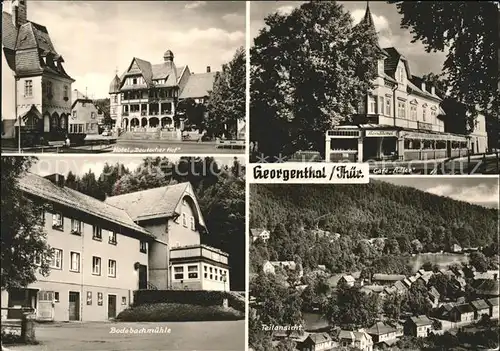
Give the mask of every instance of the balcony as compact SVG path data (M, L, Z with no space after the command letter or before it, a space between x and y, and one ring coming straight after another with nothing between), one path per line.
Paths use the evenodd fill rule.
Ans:
M175 247L171 249L170 256L172 262L179 261L196 258L201 259L206 259L228 265L228 254L218 249L205 245L192 245L194 246Z

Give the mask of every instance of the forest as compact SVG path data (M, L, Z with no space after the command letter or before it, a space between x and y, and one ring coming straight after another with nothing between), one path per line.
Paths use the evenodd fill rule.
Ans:
M485 254L494 260L493 253L498 252L496 239L497 227L497 211L425 192L409 187L398 186L380 181L372 181L366 185L251 185L250 198L250 228L265 228L271 232L271 239L265 244L258 241L251 248L251 270L256 273L264 260L300 260L305 269L313 269L323 264L333 273L355 271L364 269L381 273L397 273L406 274L409 270L407 256L414 253L447 251L454 243L464 247L482 247Z
M164 157L144 158L142 165L133 170L128 169L121 164L105 164L104 168L100 174L96 174L91 170L81 176L77 176L70 171L65 177L65 185L100 200L104 200L108 196L117 195L189 181L194 188L210 235L204 236L203 243L221 249L229 254L229 264L231 268L231 290L241 291L245 290L245 191L244 166L240 164L236 158L231 166L221 165L213 158L192 158L184 157L174 162Z

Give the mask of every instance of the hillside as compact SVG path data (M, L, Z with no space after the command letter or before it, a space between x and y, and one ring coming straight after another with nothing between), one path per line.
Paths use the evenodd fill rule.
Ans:
M366 185L251 185L250 202L250 228L267 228L271 233L271 239L266 248L258 249L252 248L253 259L293 259L299 256L306 266L312 266L316 264L326 264L335 271L347 269L363 268L379 259L381 267L386 265L391 256L399 257L403 254L424 251L434 251L445 250L455 243L465 247L487 246L496 242L497 226L497 211L435 195L412 188L393 185L382 181L373 181ZM376 253L372 245L367 245L359 239L388 238L378 248L380 252ZM319 229L340 234L340 240L320 234L314 229ZM416 238L423 245L413 242Z

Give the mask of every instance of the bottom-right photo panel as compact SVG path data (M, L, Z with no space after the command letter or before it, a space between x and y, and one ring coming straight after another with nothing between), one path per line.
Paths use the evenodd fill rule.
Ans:
M498 178L480 177L380 177L365 185L318 185L250 184L249 320L248 327L249 350L257 351L320 350L463 350L494 349L498 347L499 288L498 223L499 192Z

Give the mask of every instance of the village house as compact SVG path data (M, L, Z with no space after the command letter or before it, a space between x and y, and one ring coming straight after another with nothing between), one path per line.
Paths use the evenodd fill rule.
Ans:
M485 315L490 316L490 307L485 300L480 299L470 302L470 304L474 311L474 319L478 320L479 319L480 319L482 315Z
M433 285L428 291L428 297L432 307L435 308L437 307L439 303L440 295L436 288Z
M474 311L473 307L469 304L465 304L455 305L449 313L449 320L453 322L470 322L474 321Z
M373 274L372 279L371 279L373 284L386 285L390 285L394 284L398 281L402 281L406 278L405 275L389 274Z
M333 350L335 346L333 341L330 336L326 333L310 333L304 341L297 345L297 349L301 351L328 351Z
M495 298L491 298L487 300L486 301L489 306L489 314L491 318L498 318L499 316L499 298L497 297Z
M99 124L104 118L104 114L94 103L92 99L75 89L72 94L71 116L69 120L69 134L81 134L94 135L99 133Z
M64 59L55 49L46 27L28 20L28 0L12 0L3 2L2 25L2 107L1 115L2 123L2 139L13 139L21 131L22 140L29 140L36 144L40 142L41 138L48 140L54 137L64 138L68 130L68 119L71 112L71 85L74 81L63 68Z
M420 316L408 318L404 326L405 331L405 335L408 335L418 337L427 337L432 326L432 321L428 317L424 315L420 315Z
M403 328L399 325L395 326L379 321L365 331L372 337L373 342L375 346L380 346L380 344L384 344L384 345L389 347L397 342L399 336L403 336Z
M454 308L455 304L451 303L445 303L440 306L439 307L436 314L440 319L449 320L450 320L450 313L453 308Z
M270 232L265 229L260 228L256 229L251 229L250 232L252 240L252 242L255 242L257 240L261 240L262 242L266 242L268 241L270 237Z
M339 283L341 283L345 284L350 287L353 287L356 281L356 279L351 275L344 275L339 279Z
M373 342L372 338L369 334L364 331L349 331L341 330L339 334L339 342L340 346L345 347L352 347L362 351L373 351Z
M442 106L443 98L438 95L435 87L421 77L415 75L407 58L395 47L379 48L380 57L377 63L377 77L373 83L374 87L360 101L356 112L347 122L327 131L325 137L326 160L331 162L348 159L353 162L363 162L369 160L382 160L386 159L406 161L410 160L441 159L466 155L469 150L478 153L485 152L488 144L486 129L485 116L480 114L472 131L465 130L465 122L447 114ZM368 5L362 22L375 29L369 6ZM452 129L450 124L461 124Z
M275 268L279 267L280 268L291 271L295 271L298 275L298 278L301 278L303 275L303 270L301 266L302 265L297 264L293 261L270 261L270 262L274 267Z
M462 248L461 246L457 244L453 244L452 246L451 244L450 251L452 253L458 253L462 252Z
M267 274L275 274L275 268L273 264L272 265L270 261L265 261L262 267L263 272Z

